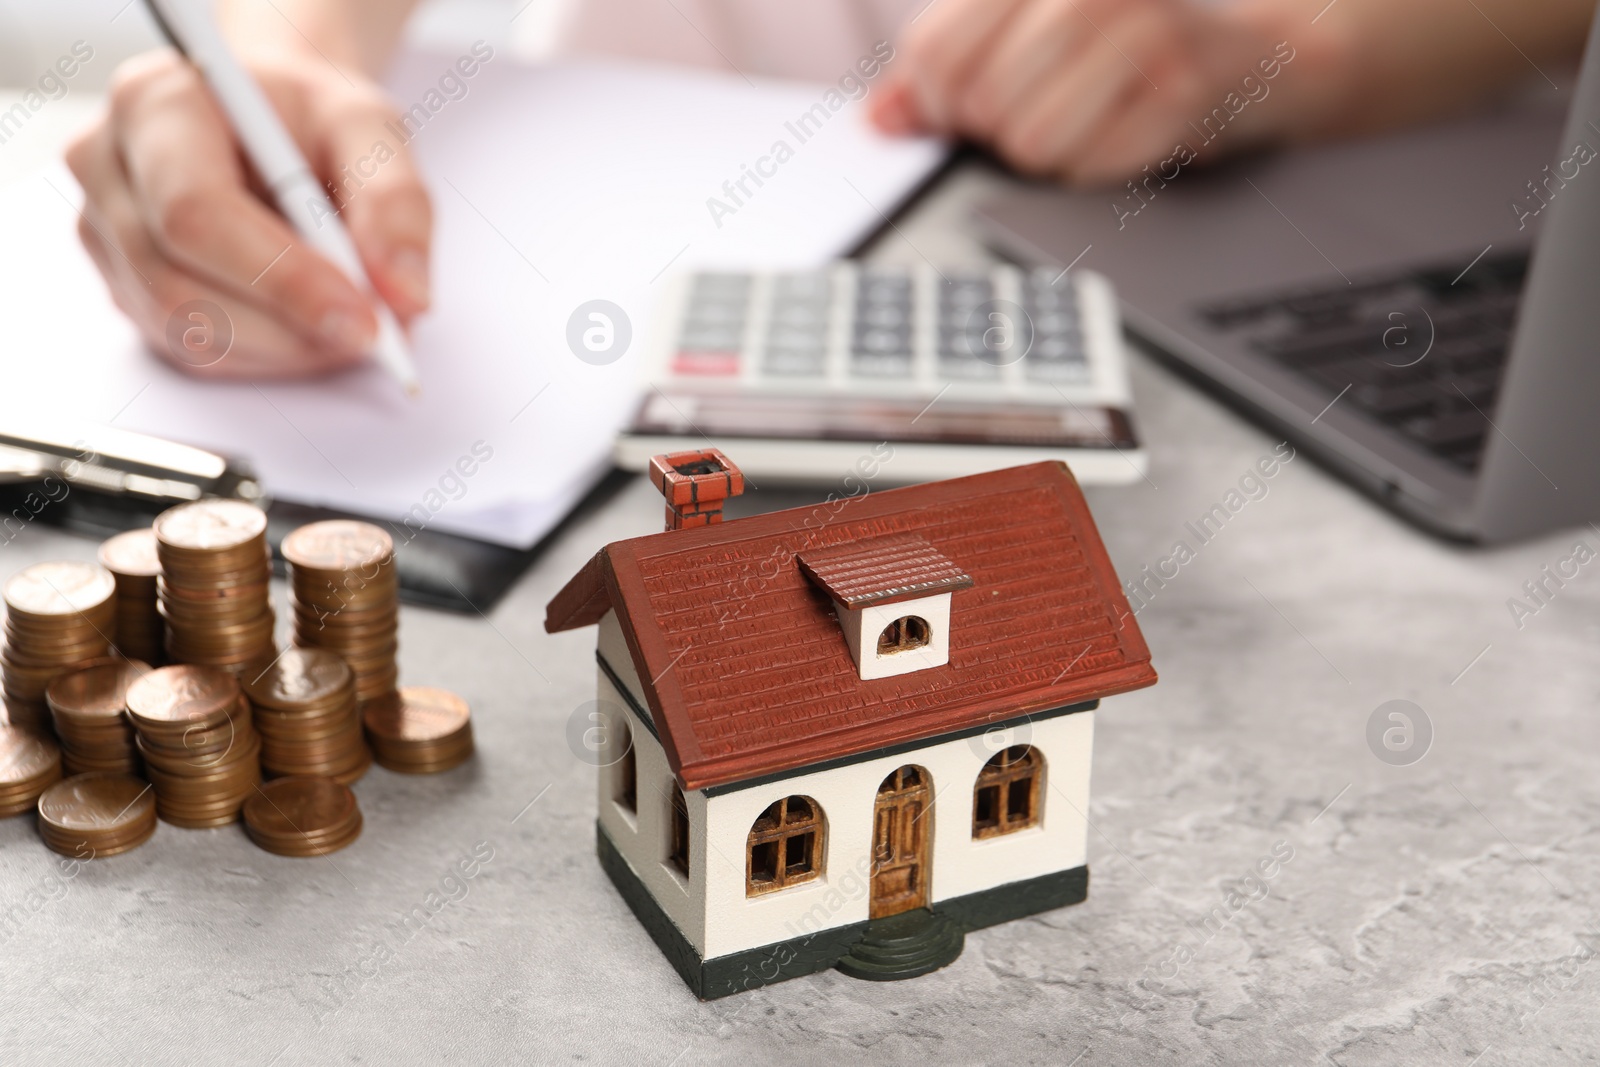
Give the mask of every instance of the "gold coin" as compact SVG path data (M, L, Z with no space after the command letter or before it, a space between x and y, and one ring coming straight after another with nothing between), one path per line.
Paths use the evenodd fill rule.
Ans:
M181 505L167 510L157 517L153 525L153 531L160 545L191 553L212 552L237 548L263 536L266 529L266 515L261 509L239 501L211 499Z
M91 611L107 604L115 594L115 582L110 572L97 564L78 561L59 561L34 564L13 576L4 586L4 599L11 612L37 619L52 620Z

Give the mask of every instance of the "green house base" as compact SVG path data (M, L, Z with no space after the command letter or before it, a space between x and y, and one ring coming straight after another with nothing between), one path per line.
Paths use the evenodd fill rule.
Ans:
M597 822L597 853L601 865L625 901L691 990L702 1000L715 999L834 967L864 937L869 922L863 921L708 960L703 959L658 904ZM938 902L929 909L960 927L964 933L1086 900L1088 883L1088 867L1081 866Z

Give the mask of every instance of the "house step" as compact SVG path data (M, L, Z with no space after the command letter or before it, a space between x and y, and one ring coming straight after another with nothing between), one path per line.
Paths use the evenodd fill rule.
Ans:
M862 937L835 966L845 974L862 980L889 981L915 977L945 967L959 956L964 945L964 932L956 922L926 909L915 909L870 922Z

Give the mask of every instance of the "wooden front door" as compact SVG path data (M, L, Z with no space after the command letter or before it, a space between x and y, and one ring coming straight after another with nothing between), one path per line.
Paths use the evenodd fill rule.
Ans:
M883 780L877 791L874 816L872 880L869 918L879 918L926 906L931 858L929 848L932 798L928 774L923 768L908 765L895 770Z

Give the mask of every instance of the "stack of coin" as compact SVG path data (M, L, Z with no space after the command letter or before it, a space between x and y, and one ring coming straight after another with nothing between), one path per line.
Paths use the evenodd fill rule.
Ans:
M117 594L115 645L125 657L159 665L164 659L164 624L158 609L157 581L160 571L154 531L147 527L119 534L103 543L98 553L100 564L114 575Z
M326 648L343 656L355 673L358 699L364 701L393 692L397 681L398 584L392 539L380 528L364 522L337 520L314 523L298 528L284 539L281 550L290 567L295 619L295 643L302 646Z
M9 723L47 733L52 729L44 697L47 684L58 674L80 663L109 655L116 617L115 582L110 572L93 563L66 561L34 564L15 575L4 586L4 597L8 611L5 626L6 647L0 654L0 674Z
M55 852L81 859L102 858L128 851L146 842L155 832L157 820L156 804L149 784L135 776L111 773L85 773L54 783L38 800L38 827L45 844Z
M283 856L318 856L338 850L353 842L362 830L362 817L354 795L347 786L325 777L287 777L273 780L260 787L245 804L243 813L247 832L254 842L264 850Z
M158 580L159 609L167 625L166 649L173 661L221 666L239 673L252 665L262 666L275 656L273 641L274 618L269 605L270 558L266 538L266 516L260 509L237 500L205 500L168 509L153 524L161 570Z
M10 817L32 809L43 792L61 778L61 753L54 741L37 733L10 725L0 724L0 817Z
M73 776L87 772L139 774L141 767L135 743L135 733L126 716L126 691L130 684L151 669L141 661L103 659L54 678L46 689L46 699L61 746L65 773Z
M159 817L180 827L207 827L235 822L241 806L260 781L260 738L253 728L249 704L233 675L219 668L199 665L175 665L156 669L134 681L127 691L128 714L137 732L137 747L145 765L146 776L154 786Z
M254 724L262 740L261 759L264 773L270 776L326 776L348 785L362 776L371 764L371 755L364 741L353 672L339 655L322 649L295 648L284 651L272 665L244 683L254 711Z
M367 703L363 707L364 724L377 762L388 769L403 773L426 774L448 770L470 758L474 750L469 707L461 698L445 690L428 687L410 686Z

